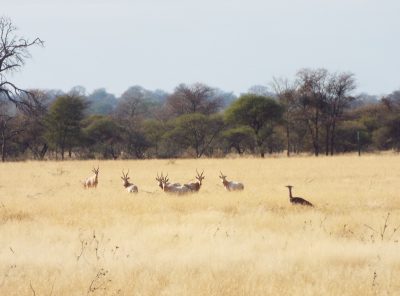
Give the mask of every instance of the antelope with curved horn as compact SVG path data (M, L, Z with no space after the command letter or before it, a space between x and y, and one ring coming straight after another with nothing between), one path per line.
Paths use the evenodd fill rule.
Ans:
M83 183L84 188L96 188L98 184L98 179L99 169L99 165L98 168L93 168L92 171L95 174L90 177L87 178Z
M169 193L184 194L188 193L191 191L190 190L187 186L177 183L171 184L169 183L168 174L165 177L161 172L161 177L157 175L156 179L159 183L160 188L165 192Z
M231 191L237 191L242 190L244 189L244 185L242 183L233 181L227 181L226 178L228 176L223 175L223 174L220 170L220 174L219 178L221 179L224 186L226 190Z
M204 180L205 179L204 172L203 170L201 174L200 175L196 168L196 170L197 176L195 177L198 181L199 182L188 183L183 185L187 187L193 192L197 192L199 191L202 184L202 180Z
M167 182L168 182L169 178L168 180L167 177L168 177L168 173L165 178L163 175L163 174L162 172L160 177L157 172L156 182L157 180L158 182L158 184L160 188L164 191L164 180L167 179L167 180ZM168 185L169 186L180 186L182 185L178 183L172 184L168 183Z
M138 187L132 183L131 184L128 180L131 178L127 175L129 174L129 169L128 171L125 175L124 171L122 171L122 175L121 179L123 180L123 185L127 190L128 192L133 193L137 193L138 191Z
M292 194L292 190L293 186L289 185L285 186L289 189L289 194L290 202L295 205L300 205L314 207L314 205L308 201L300 197L293 197Z

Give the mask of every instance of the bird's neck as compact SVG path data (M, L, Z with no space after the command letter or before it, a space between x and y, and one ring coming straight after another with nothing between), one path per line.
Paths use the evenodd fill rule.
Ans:
M292 188L289 187L288 190L289 188L289 195L290 199L294 198L292 196Z

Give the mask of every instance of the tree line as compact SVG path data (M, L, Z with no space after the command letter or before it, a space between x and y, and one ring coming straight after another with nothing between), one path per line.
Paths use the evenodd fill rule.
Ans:
M23 66L26 59L30 57L28 49L32 46L43 46L42 39L29 40L16 35L16 30L9 19L0 17L0 144L2 161L18 159L63 159L68 158L81 159L100 158L107 159L132 158L221 157L230 153L257 155L263 157L267 154L280 153L293 154L306 153L331 155L355 151L400 150L400 90L379 99L365 94L355 95L356 83L354 74L344 72L332 73L325 69L302 69L292 78L273 79L269 86L254 86L238 97L231 93L200 83L178 85L171 94L161 90L151 91L139 86L130 87L118 98L101 88L88 95L83 87L75 87L68 92L52 90L23 90L10 81L10 74Z
M317 156L322 153L326 155L356 151L361 147L362 151L400 150L400 90L380 99L371 101L365 96L352 96L355 86L354 75L347 73L330 73L324 69L302 69L292 81L285 79L274 79L271 88L255 87L237 98L230 94L203 84L180 84L171 94L149 91L139 86L131 87L118 98L114 98L103 90L98 90L87 96L82 88L75 88L66 93L38 90L30 90L22 100L31 108L20 108L3 96L0 100L0 139L2 160L10 159L55 159L76 158L81 159L100 158L105 159L134 158L221 157L230 153L258 155L263 157L267 154L280 153L292 154L311 153Z

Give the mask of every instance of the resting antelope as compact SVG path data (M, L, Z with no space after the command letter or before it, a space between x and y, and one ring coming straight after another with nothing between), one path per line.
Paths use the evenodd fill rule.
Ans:
M98 184L98 181L99 167L97 169L95 168L92 169L92 172L95 174L90 177L87 178L83 183L84 188L96 188Z
M231 191L237 191L242 190L244 189L244 185L242 183L231 181L227 181L226 178L228 176L223 175L221 171L220 174L219 178L221 178L223 184L226 190Z
M184 194L191 192L190 188L184 185L178 184L180 183L171 184L169 183L168 174L165 177L161 172L161 177L157 175L156 179L159 183L160 188L165 192L169 193Z
M199 181L197 182L186 184L183 185L187 187L192 191L195 192L197 192L199 191L202 184L202 180L206 179L205 178L204 174L203 176L204 170L200 175L196 168L196 170L197 176L195 178Z
M123 180L123 185L127 190L128 192L133 193L137 193L138 191L138 187L132 183L131 184L128 180L131 178L127 175L129 174L129 169L128 171L125 175L124 171L122 171L122 175L121 179Z
M160 177L157 172L157 176L156 179L158 182L159 187L163 190L164 190L164 178L166 178L168 175L165 177L163 175L163 173L161 173L161 177ZM176 183L172 184L168 183L169 186L181 186L181 184L180 183Z
M296 205L297 204L301 205L306 206L314 207L313 204L306 200L300 197L293 197L292 194L292 190L293 186L289 185L285 186L289 189L289 195L290 201L291 203Z

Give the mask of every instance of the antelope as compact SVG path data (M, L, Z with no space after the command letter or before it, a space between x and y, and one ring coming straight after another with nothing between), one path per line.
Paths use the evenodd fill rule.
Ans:
M221 179L224 186L226 190L231 191L237 191L242 190L244 189L244 185L241 183L240 182L228 181L226 179L227 176L223 175L223 174L220 170L220 174L219 178Z
M193 192L197 192L199 191L202 184L202 180L206 179L205 178L204 174L203 176L204 170L200 175L196 168L196 170L197 176L195 178L199 181L197 182L186 184L183 185L187 187Z
M289 185L285 186L289 189L289 194L290 202L295 205L300 205L314 207L313 204L306 200L300 197L293 197L292 194L292 190L293 186Z
M165 177L161 172L161 177L157 175L156 179L159 183L160 188L165 192L169 193L184 194L191 192L190 188L184 185L182 185L178 183L171 184L169 183L168 174Z
M138 187L132 183L131 184L128 180L131 178L127 175L129 174L129 169L128 171L125 175L124 171L122 171L122 175L121 179L123 180L123 185L127 190L128 192L133 193L137 193L138 191Z
M98 183L99 166L97 169L95 168L92 169L92 172L95 174L90 177L87 178L83 183L84 188L96 188Z
M157 172L157 176L156 179L158 182L159 187L163 190L164 190L164 178L166 178L168 175L165 177L163 175L163 173L161 173L161 177L160 177ZM181 184L180 183L176 183L172 184L168 183L169 186L181 186Z

